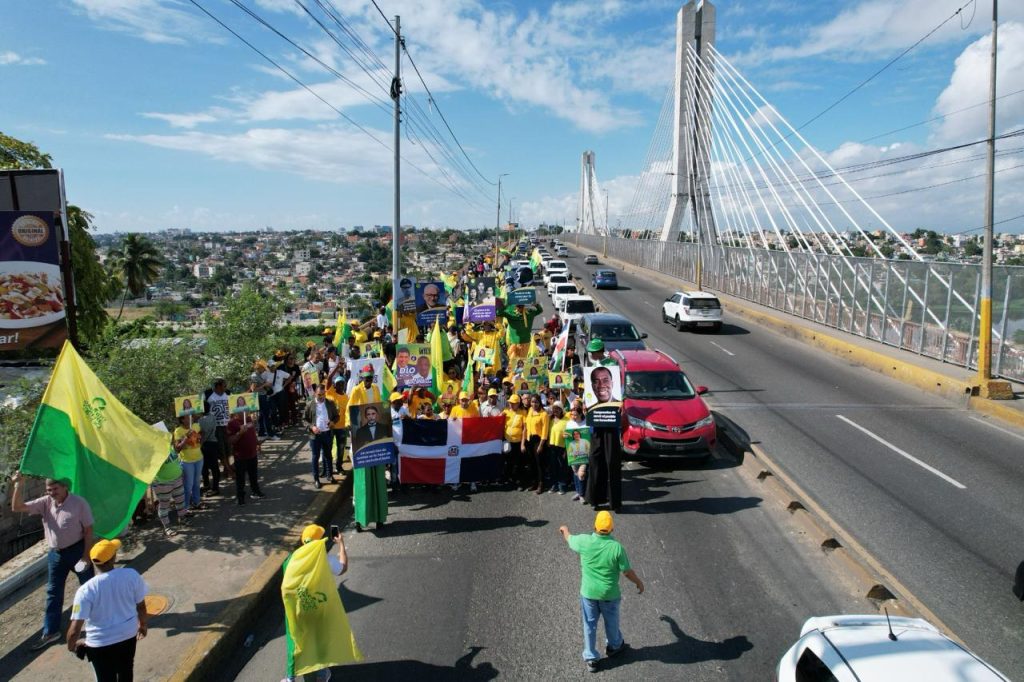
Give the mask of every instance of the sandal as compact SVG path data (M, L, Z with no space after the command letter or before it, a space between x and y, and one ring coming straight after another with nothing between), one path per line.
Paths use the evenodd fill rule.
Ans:
M177 531L171 528L165 528L164 531L165 536L170 537L177 535Z

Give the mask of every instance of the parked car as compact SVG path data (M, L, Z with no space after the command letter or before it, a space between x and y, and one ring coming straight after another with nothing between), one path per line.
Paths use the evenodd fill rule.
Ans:
M596 289L608 288L609 289L618 289L617 276L615 272L607 269L599 269L594 272L592 276L592 286Z
M594 313L581 316L579 321L580 329L579 339L582 345L580 354L592 338L599 338L604 342L606 351L620 350L641 350L647 348L643 340L648 334L639 332L628 318L621 315L610 313Z
M583 295L566 295L561 298L557 310L560 317L564 324L571 320L576 325L583 315L597 312L597 308L594 301L591 297Z
M552 302L556 309L559 307L561 299L565 296L570 295L578 295L581 293L576 284L569 282L568 283L558 284L556 285L552 294Z
M973 682L1004 681L1009 680L969 650L942 634L936 627L921 619L872 614L817 617L808 619L802 627L799 640L784 654L778 666L776 678L779 682L801 682L805 680L819 680L836 682L871 682L895 680L926 680L930 682L949 682L969 680Z
M722 324L722 311L720 302L715 295L703 291L678 291L666 299L662 307L662 322L674 324L677 330L707 328L715 332L720 331Z
M555 285L570 283L570 278L568 274L556 273L547 277L547 289L549 296L554 294Z
M599 262L598 256L595 254L589 254L585 257L584 262L586 264L598 264Z
M716 425L708 406L701 397L708 389L703 386L694 387L679 365L667 354L659 350L613 351L611 356L619 361L623 391L622 418L622 446L624 454L633 459L664 458L682 458L705 459L709 457L716 443Z

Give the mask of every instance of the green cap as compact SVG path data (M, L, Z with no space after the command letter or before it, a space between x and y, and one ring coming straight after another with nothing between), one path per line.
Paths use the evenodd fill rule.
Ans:
M587 352L599 352L604 351L604 344L602 340L598 338L594 338L588 343L587 348Z

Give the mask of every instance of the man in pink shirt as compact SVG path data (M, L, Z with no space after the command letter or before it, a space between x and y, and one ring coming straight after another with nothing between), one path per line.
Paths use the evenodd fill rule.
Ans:
M65 584L68 574L74 570L80 583L84 583L93 577L93 566L86 558L93 544L93 516L88 502L83 498L70 493L67 480L46 479L46 495L24 503L22 498L21 477L18 471L12 475L13 487L11 505L14 513L29 513L41 516L45 539L49 548L47 594L42 635L39 641L33 646L33 650L41 649L60 640Z

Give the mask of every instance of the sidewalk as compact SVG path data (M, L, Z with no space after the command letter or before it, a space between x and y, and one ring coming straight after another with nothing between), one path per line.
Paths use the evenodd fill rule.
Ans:
M153 596L166 599L166 611L151 618L148 636L139 643L135 661L135 679L141 681L173 679L204 679L203 671L221 657L244 645L245 629L234 625L254 619L261 591L274 586L284 557L296 546L300 528L306 524L330 517L350 491L350 485L327 485L317 492L311 480L308 443L297 428L290 429L280 441L264 441L260 464L260 485L267 498L236 506L234 481L222 482L223 497L205 499L211 508L198 513L191 526L183 528L176 537L166 538L156 518L140 529L129 529L118 562L142 573ZM91 667L71 654L63 641L37 653L29 649L39 635L45 598L45 575L11 595L0 604L0 679L65 681L92 679ZM69 576L64 612L68 614L78 580Z

